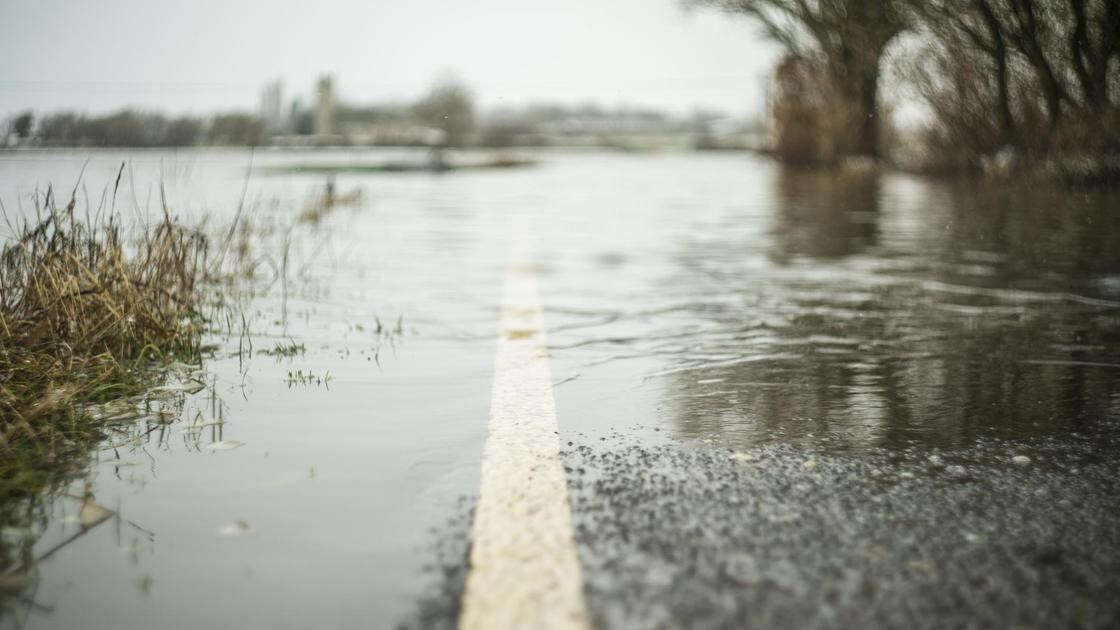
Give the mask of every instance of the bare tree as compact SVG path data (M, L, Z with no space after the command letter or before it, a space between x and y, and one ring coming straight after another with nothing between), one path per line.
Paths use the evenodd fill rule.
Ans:
M964 72L946 67L942 69L947 79L955 84L952 89L960 96L971 91L975 94L975 85L965 85L964 81L990 80L994 83L996 96L994 104L999 130L998 146L1017 144L1018 129L1012 103L1011 51L1006 32L992 0L930 0L925 2L917 1L912 4L921 26L942 46L937 53L956 55L955 63L977 60L971 58L978 54L991 66L984 72L990 76L977 77L974 68ZM927 100L935 98L929 87L934 83L926 74L922 79ZM944 108L944 104L931 103L935 110ZM973 103L973 105L988 108L988 103ZM934 61L945 61L934 53Z
M423 98L413 106L413 111L420 120L443 132L443 146L459 146L464 142L466 135L474 129L474 108L471 93L466 87L454 80L445 80L438 84Z
M1098 112L1114 107L1110 87L1111 74L1118 74L1112 62L1120 56L1120 0L1106 0L1093 2L1089 0L1070 0L1074 24L1068 38L1073 67L1080 85L1086 105L1091 109Z
M1045 152L1059 131L1068 133L1076 127L1097 126L1114 127L1117 109L1116 83L1120 74L1120 0L912 0L911 4L922 27L946 48L963 46L986 55L998 93L995 111L1001 130L1001 144ZM1045 124L1039 128L1030 124L1038 101L1045 112ZM1106 137L1117 130L1104 129Z
M863 0L687 0L690 4L720 8L725 11L749 16L761 25L766 33L796 55L820 59L830 84L830 92L838 100L835 108L845 116L837 140L838 153L878 158L879 154L879 116L878 95L881 56L892 39L906 28L909 14L906 3L889 0L874 2Z

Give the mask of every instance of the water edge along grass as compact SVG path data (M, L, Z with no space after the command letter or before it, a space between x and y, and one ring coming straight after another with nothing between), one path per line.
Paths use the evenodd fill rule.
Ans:
M154 222L126 227L117 213L86 212L75 214L76 196L60 209L50 189L40 203L37 199L35 219L22 221L0 252L0 467L0 501L37 492L67 480L84 466L90 447L103 437L98 415L89 412L89 405L111 401L144 390L152 367L174 361L198 363L202 353L204 287L210 255L209 239L198 229L181 225L164 206L162 216Z

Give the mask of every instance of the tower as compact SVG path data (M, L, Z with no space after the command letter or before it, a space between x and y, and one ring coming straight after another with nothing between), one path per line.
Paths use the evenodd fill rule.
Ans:
M334 127L334 115L335 99L332 78L328 75L321 75L317 83L317 101L314 120L314 133L316 137L316 142L322 144L328 143L335 132Z

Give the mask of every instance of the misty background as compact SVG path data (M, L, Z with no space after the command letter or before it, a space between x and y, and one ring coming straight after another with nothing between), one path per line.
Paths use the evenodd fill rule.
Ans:
M0 118L31 108L40 112L66 109L98 114L125 106L176 114L198 114L229 109L256 110L262 83L280 78L289 96L313 99L315 77L328 72L336 78L340 98L350 102L405 101L418 98L440 77L453 76L471 88L480 107L523 106L536 101L650 106L682 114L699 107L720 109L736 115L757 116L764 112L766 81L781 49L761 36L753 23L714 12L685 9L677 0L531 0L479 0L474 2L334 0L312 3L283 0L268 3L116 0L111 2L7 0L0 7L0 54L8 61L0 67Z

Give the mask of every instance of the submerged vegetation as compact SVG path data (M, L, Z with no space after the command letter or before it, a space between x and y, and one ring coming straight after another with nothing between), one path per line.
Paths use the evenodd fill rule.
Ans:
M36 195L32 214L7 224L9 235L0 250L0 503L57 489L81 475L95 446L116 435L121 425L152 417L165 424L179 417L151 401L169 393L195 393L205 386L201 360L216 347L207 343L209 335L237 337L237 358L252 357L253 343L245 299L277 291L281 299L279 324L286 329L289 285L303 276L324 245L311 243L309 251L296 250L306 244L301 226L313 227L340 207L361 205L361 190L340 194L328 183L325 194L315 196L293 219L276 224L256 216L242 204L231 225L187 225L174 216L164 201L155 220L126 222L114 204L125 168L123 164L112 190L106 189L102 206L78 208L77 186L64 204L51 189ZM306 345L289 337L259 351L263 355L288 358L305 355ZM328 381L330 376L308 375L293 381Z
M289 341L289 343L276 343L272 349L267 348L260 351L260 353L269 356L288 358L305 355L306 351L305 344Z
M133 231L124 228L118 215L80 217L75 214L76 198L59 208L51 191L47 192L34 221L17 228L16 235L0 252L0 446L0 499L42 488L68 454L85 452L93 441L101 437L96 416L87 410L90 404L112 400L143 390L146 367L173 361L197 363L202 353L201 338L204 322L200 308L209 252L208 239L200 231L181 225L165 211L160 221Z
M307 386L312 385L329 387L332 377L329 372L319 374L309 370L305 372L302 368L295 370L289 370L285 378L285 381L289 387L296 385L303 385Z

